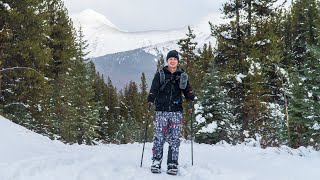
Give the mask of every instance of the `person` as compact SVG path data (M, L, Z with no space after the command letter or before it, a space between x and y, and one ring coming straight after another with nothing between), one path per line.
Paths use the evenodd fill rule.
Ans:
M154 128L153 136L152 161L151 172L156 173L161 173L161 166L163 154L163 147L166 137L166 133L168 133L168 141L169 145L167 163L167 173L169 174L176 175L178 171L178 163L180 140L180 135L182 127L183 110L182 105L182 92L188 101L194 101L194 96L188 79L181 80L182 74L185 73L183 69L178 66L179 62L179 54L175 49L168 52L166 57L167 65L155 73L147 100L150 105L152 102L155 107ZM185 87L181 87L181 83L185 83ZM163 79L161 83L161 75Z

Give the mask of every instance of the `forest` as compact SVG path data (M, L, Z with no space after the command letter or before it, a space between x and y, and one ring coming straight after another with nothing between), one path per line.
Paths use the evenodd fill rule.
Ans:
M230 0L221 7L223 16L231 21L225 24L214 25L208 21L215 44L208 43L198 48L192 28L187 28L185 38L178 41L180 56L179 65L188 73L190 82L196 95L193 125L195 134L195 141L199 143L213 144L223 141L233 144L254 140L258 141L262 147L274 147L285 145L295 148L311 146L318 150L320 149L320 46L320 0L294 0L289 8L285 8L280 0ZM87 58L87 42L81 29L75 29L62 0L0 0L0 114L18 124L38 133L69 144L75 143L93 145L100 143L108 143L123 144L143 141L145 124L149 121L148 134L148 141L152 141L153 108L149 114L147 98L149 89L145 75L141 71L141 82L130 81L124 89L118 89L113 85L110 77L105 77L97 72L91 59ZM190 140L190 117L186 110L184 113L185 121L182 137ZM159 68L165 64L163 54L157 63ZM183 107L187 108L187 102Z

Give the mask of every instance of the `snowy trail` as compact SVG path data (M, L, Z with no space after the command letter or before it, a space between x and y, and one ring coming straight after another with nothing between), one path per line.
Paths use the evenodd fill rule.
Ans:
M184 142L180 145L179 176L171 176L166 174L166 156L168 144L165 145L164 158L161 174L153 174L150 172L152 143L146 144L143 166L141 169L140 164L142 148L142 144L110 145L89 146L81 145L65 145L57 141L52 141L44 137L29 131L8 121L0 117L0 141L2 145L0 149L0 180L73 180L157 180L164 179L187 180L289 180L318 180L320 168L320 153L309 149L303 148L295 150L286 147L261 149L256 147L252 147L241 145L235 146L231 146L227 144L214 146L201 144L194 144L194 166L191 165L190 143Z
M149 169L151 161L146 152L142 169L139 167L142 144L116 145L105 145L96 147L80 146L70 146L63 152L51 153L51 155L35 157L30 158L26 157L21 160L13 162L0 166L0 180L41 180L45 179L50 180L61 179L76 180L129 179L133 180L150 179L159 180L164 178L175 179L191 179L204 180L215 179L228 180L226 179L249 180L276 179L283 180L316 179L313 175L318 173L320 160L318 153L318 159L313 159L313 156L304 156L285 154L284 150L282 155L274 151L262 150L258 148L246 147L231 147L202 145L196 144L195 149L195 153L194 166L191 166L189 148L189 144L185 143L181 146L180 173L178 177L170 176L165 173L165 161L162 163L163 174L152 174ZM147 151L151 152L151 144L149 143L146 148ZM54 151L57 149L51 149L48 147L47 151Z

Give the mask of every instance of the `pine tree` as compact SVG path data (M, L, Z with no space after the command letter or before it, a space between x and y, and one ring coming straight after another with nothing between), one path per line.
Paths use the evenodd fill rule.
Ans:
M198 123L196 127L197 131L196 136L196 141L200 143L204 143L213 144L223 140L229 143L236 143L239 135L238 132L241 124L236 122L236 119L233 114L234 110L232 101L228 96L228 90L224 88L222 84L223 82L221 78L221 72L211 65L210 72L206 76L202 85L202 92L199 100L201 107L198 112L197 117Z
M107 85L106 98L104 102L105 102L105 107L107 110L107 115L108 125L106 133L107 133L110 138L111 142L114 142L118 140L116 134L121 123L118 122L120 121L119 116L120 112L119 111L119 101L116 88L114 87L110 78L108 76Z
M291 92L294 97L298 96L300 100L291 98L289 104L292 109L289 109L291 129L292 130L291 145L295 147L302 145L307 146L305 145L315 144L311 135L317 134L314 130L318 123L314 118L316 117L319 111L317 107L317 94L316 90L318 86L318 72L317 74L319 63L318 59L312 52L311 47L318 46L319 40L319 25L320 20L319 9L319 3L314 0L310 1L302 0L298 0L293 3L291 10L291 27L292 31L291 38L293 41L292 45L289 51L292 55L292 63L294 68L289 68L288 71L295 75L291 78L297 82L303 81L303 87L292 88L292 91L296 91L301 90L303 94L300 94L296 92ZM304 109L305 105L309 109ZM301 110L303 110L303 115L301 114ZM299 104L302 107L298 108Z
M93 144L95 139L96 140L99 138L97 133L99 128L98 126L99 116L99 106L101 103L100 101L96 101L95 97L96 93L94 88L95 82L97 78L97 74L94 63L86 56L90 53L86 51L88 46L88 44L84 37L81 25L78 32L77 45L76 43L77 52L76 61L78 61L80 65L84 67L83 73L80 73L80 78L85 77L84 79L83 86L78 87L78 89L82 89L84 91L84 95L79 101L83 101L83 104L85 104L84 109L78 108L79 111L78 114L81 114L80 121L83 125L79 124L78 129L81 128L83 129L78 134L77 141L78 139L78 144L86 143L87 144Z
M209 73L210 69L210 62L212 62L214 58L214 54L213 49L211 43L208 44L204 44L202 48L198 50L198 55L199 53L197 68L194 70L198 70L196 74L198 81L199 79L201 83L207 73Z
M4 103L2 102L4 99L2 91L2 82L3 80L2 75L3 63L5 59L5 52L6 52L5 48L7 47L7 43L9 39L9 34L10 36L9 30L7 27L7 18L9 14L9 13L6 7L3 3L0 3L0 114L4 115L3 114L3 107Z
M195 82L195 76L196 78L194 64L196 63L197 59L197 57L195 53L197 43L194 40L196 36L195 35L191 29L189 25L188 28L188 33L185 35L188 36L184 39L180 39L177 44L179 45L180 49L180 53L181 57L179 61L179 66L183 68L188 75L190 84L193 88L193 91L195 92L197 91L196 87L193 86L193 82ZM184 138L187 138L190 133L190 129L188 128L188 124L190 124L190 119L189 118L184 121L184 124L182 132ZM183 107L184 109L188 109L188 104L184 102ZM187 114L184 115L187 116Z
M262 21L257 22L259 28L257 28L255 36L251 36L251 44L253 44L248 54L248 62L250 62L250 66L245 84L247 90L244 104L247 109L249 119L249 127L250 131L261 136L260 143L263 147L270 146L276 146L279 144L281 135L279 132L283 127L283 119L279 116L272 115L272 112L277 111L277 109L281 108L283 94L281 90L282 86L282 80L277 71L282 62L281 56L283 47L279 32L281 27L278 25L281 18L275 14L271 17L268 17L264 22ZM251 20L255 23L256 20Z
M143 139L143 135L141 130L143 129L143 122L141 108L141 102L139 102L138 91L138 87L136 83L132 81L130 81L124 93L127 107L128 109L128 120L127 118L129 128L130 136L129 142L135 142L140 141Z
M196 36L191 29L189 25L188 28L188 33L185 35L188 36L184 39L180 39L178 42L178 44L180 48L180 52L181 58L179 61L179 66L181 66L184 70L190 74L194 75L194 65L196 62L197 61L197 57L195 53L197 43L195 42L194 41L194 40ZM193 82L193 76L190 77L190 82Z
M97 123L98 128L98 132L97 132L99 137L99 141L102 141L103 143L107 143L111 141L110 138L111 138L108 133L107 129L109 124L108 123L108 119L107 114L109 110L109 108L107 105L107 96L107 88L102 75L101 77L99 73L98 72L93 86L95 93L94 98L94 102L98 103L99 109L99 119Z
M292 6L292 23L293 32L292 37L296 37L293 42L293 49L292 49L294 57L294 61L297 66L298 70L303 69L303 66L311 59L309 51L308 53L307 45L315 45L318 43L319 33L319 29L317 25L319 21L320 17L319 12L319 8L317 5L316 0L299 0L294 2Z
M309 128L311 136L310 139L310 144L317 149L320 149L320 142L319 144L320 136L320 130L319 132L320 126L320 89L317 85L316 87L315 85L320 83L319 79L320 75L320 62L319 64L320 56L320 48L316 47L311 47L311 51L316 60L317 59L318 59L318 63L314 63L314 71L311 72L313 81L312 84L314 85L312 88L312 93L309 93L312 103L312 113L310 117L311 122Z
M308 143L310 135L308 131L308 126L310 122L309 118L308 120L309 112L308 100L307 98L308 94L306 89L303 85L304 83L303 76L302 78L299 72L297 67L295 72L291 73L291 91L288 110L289 108L289 124L290 136L289 138L290 146L296 148L308 145Z
M150 140L152 136L153 128L152 124L153 125L151 117L151 108L150 106L150 111L148 115L148 104L147 100L148 92L148 86L146 81L146 77L144 73L142 73L141 80L139 97L139 102L141 102L141 106L142 118L142 122L140 131L142 132L142 136L144 139L144 134L145 126L148 120L149 127L148 125L147 132L148 135L147 140L149 139ZM141 141L143 140L142 138Z
M215 66L219 71L223 72L222 76L226 78L223 83L226 89L230 89L230 92L228 94L233 100L235 108L234 114L242 123L242 132L248 130L248 120L245 114L243 103L245 92L244 86L243 82L245 81L244 77L249 68L248 64L245 60L247 57L248 52L245 51L247 46L248 46L245 42L245 38L246 26L240 18L246 15L240 17L240 11L243 11L244 7L244 2L238 0L234 0L228 2L223 5L223 13L227 18L231 18L230 23L218 26L214 26L210 23L212 34L217 38L217 47L215 53ZM241 77L241 81L237 81L236 77Z
M67 10L65 8L63 4L60 0L51 0L45 2L47 17L48 32L47 45L51 51L50 55L51 57L45 70L46 74L50 79L50 84L53 90L50 94L50 115L48 118L53 124L53 133L59 137L63 137L63 132L68 131L63 129L64 128L63 124L72 124L72 119L68 118L69 116L64 106L62 105L72 101L71 97L63 96L72 88L66 86L74 84L66 84L67 78L71 81L69 76L75 76L71 72L72 68L71 68L77 55L76 43L76 39L72 24L67 14ZM74 140L71 142L75 142Z
M210 69L210 62L212 62L214 58L213 48L212 47L210 42L208 46L208 44L204 44L202 48L203 49L198 49L198 54L196 64L194 67L194 73L190 75L193 76L194 81L192 82L193 88L195 88L198 96L202 92L201 88L202 83L203 84L205 76L209 73Z
M268 0L258 1L249 0L245 1L235 0L224 4L223 11L226 17L233 20L228 24L217 26L211 26L213 35L217 36L218 43L217 54L215 58L215 62L219 70L223 70L224 77L228 77L225 81L226 88L230 88L230 97L234 99L236 109L235 111L236 117L242 121L243 138L248 137L254 138L258 135L262 136L262 140L261 144L264 146L274 144L276 137L269 137L269 133L275 131L272 124L277 124L275 119L270 115L270 110L269 103L274 101L274 99L280 99L279 93L281 84L275 70L274 65L279 63L280 47L277 46L277 38L273 25L274 25L272 17L278 12L274 8L274 1ZM278 94L277 97L273 97L273 94ZM260 128L264 130L259 131Z
M126 98L124 93L120 89L119 96L119 106L120 110L119 123L118 128L116 134L117 139L121 144L130 142L130 136L131 136L129 128L129 120L128 122L129 116L129 109L126 103ZM128 87L127 85L124 89L125 93L126 92L128 91Z
M160 54L160 57L158 61L157 62L157 70L158 70L164 67L165 66L165 62L163 54Z
M1 56L1 66L2 70L1 75L1 89L6 89L6 91L1 91L2 97L6 97L1 102L4 113L15 122L39 133L46 135L48 134L48 129L50 125L46 117L46 95L50 90L47 80L44 74L45 65L47 64L50 59L49 50L44 44L46 40L46 25L44 24L45 18L42 0L29 0L31 1L6 2L6 6L10 6L10 10L3 11L5 16L4 30L6 46L1 54L5 53L5 56Z

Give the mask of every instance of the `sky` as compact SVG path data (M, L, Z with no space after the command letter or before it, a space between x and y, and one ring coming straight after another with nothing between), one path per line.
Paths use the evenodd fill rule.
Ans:
M73 180L148 180L252 180L318 180L319 176L320 152L307 148L301 147L297 149L292 149L285 146L277 148L270 148L262 149L256 141L252 141L234 146L226 143L219 143L215 145L193 143L193 150L194 163L191 166L191 156L190 141L182 141L179 152L179 172L177 176L173 176L166 174L166 164L168 148L168 142L164 146L164 154L161 174L152 174L150 171L152 151L152 143L146 143L142 167L140 166L143 144L139 143L125 144L118 145L112 144L102 144L94 146L78 145L66 145L58 141L52 141L48 138L28 130L0 116L0 140L1 144L0 153L0 180Z
M138 31L159 30L165 30L182 28L197 23L203 18L209 15L215 14L218 16L222 16L220 10L223 3L228 0L63 0L68 10L70 15L81 12L86 9L92 9L99 13L103 14L109 20L120 29L132 32Z

